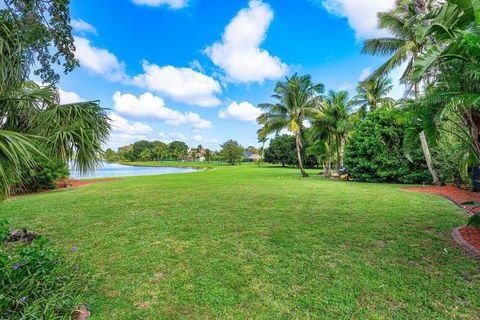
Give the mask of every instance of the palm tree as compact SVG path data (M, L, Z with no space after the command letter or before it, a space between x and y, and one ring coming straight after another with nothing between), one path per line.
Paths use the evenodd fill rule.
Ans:
M295 136L297 159L299 168L303 177L309 177L304 168L301 154L302 144L302 132L304 129L304 121L314 110L320 95L324 89L323 84L313 82L310 75L299 76L295 73L292 77L288 78L284 81L277 82L274 92L273 98L277 100L275 104L267 103L260 104L257 106L265 112L258 117L257 122L263 127L258 131L259 139L265 138L270 134L277 133L285 128Z
M394 100L387 95L393 90L392 80L385 76L381 76L374 78L365 80L361 82L357 88L357 94L354 98L354 103L360 107L358 112L361 118L363 118L368 110L373 112L377 107L386 103L393 103Z
M269 139L266 137L259 137L258 140L258 142L262 144L261 151L261 161L258 161L258 165L260 165L260 162L264 160L265 156L265 145L266 143Z
M480 5L480 0L453 1L449 0L434 12L431 24L426 30L422 37L432 39L428 49L417 60L414 67L413 79L417 84L425 77L429 78L431 90L417 107L416 111L421 112L427 111L434 115L431 127L435 129L435 124L445 119L447 114L455 114L457 119L462 119L457 122L450 117L449 121L456 126L460 136L467 144L476 162L480 164L480 86L478 85L480 62L478 51L478 43L480 43L480 30L478 23L480 16L478 9Z
M327 96L323 98L320 104L320 108L315 113L312 124L317 138L325 137L329 149L328 154L327 176L331 169L332 147L334 141L336 148L337 162L336 166L338 175L343 166L346 141L348 132L352 129L351 112L351 107L352 103L349 101L348 92L344 91L337 92L333 91L330 91Z
M60 160L65 162L72 159L76 160L77 170L83 172L93 169L101 160L102 146L108 137L110 129L109 119L105 110L101 108L96 101L64 105L60 105L58 92L56 88L50 85L41 86L27 79L33 59L30 49L23 45L24 41L22 34L18 31L12 18L5 12L1 12L0 19L0 74L0 191L5 194L9 192L9 187L14 182L21 184L24 172L36 165L36 158L41 157Z
M387 37L371 39L365 41L363 49L363 53L374 55L390 55L390 58L371 75L369 79L377 78L385 75L405 63L408 63L401 78L404 83L412 84L412 76L414 64L430 40L424 37L419 37L415 32L423 27L426 10L433 5L433 0L397 0L395 8L387 12L382 12L378 14L380 28L388 30L393 36ZM433 179L435 185L439 185L440 181L434 167L428 142L424 131L422 130L419 135L426 162ZM421 92L419 83L413 83L414 89L415 99L420 99Z

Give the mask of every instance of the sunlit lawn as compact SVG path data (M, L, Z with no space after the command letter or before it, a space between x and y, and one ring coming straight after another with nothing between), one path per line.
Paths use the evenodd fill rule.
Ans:
M87 186L82 188L16 198L0 204L0 219L6 219L18 226L26 226L47 236L56 246L66 249L76 245L83 265L94 272L96 280L89 303L94 319L165 319L170 318L255 319L478 319L480 310L480 280L478 263L457 248L450 236L452 228L465 223L465 216L461 210L439 196L402 191L398 186L336 182L317 176L301 180L297 170L244 165L235 167L222 166L215 170L184 174L130 178Z

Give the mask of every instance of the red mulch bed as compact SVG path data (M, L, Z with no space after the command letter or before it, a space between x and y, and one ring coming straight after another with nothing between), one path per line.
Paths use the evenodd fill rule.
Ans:
M464 208L466 212L472 214L480 211L480 208L469 206L462 205L462 203L469 202L480 202L480 195L469 191L463 190L453 185L452 185L438 187L434 186L424 187L409 187L401 188L404 190L436 194L444 196L459 206Z
M467 214L471 215L480 212L480 208L478 207L462 205L462 203L471 202L480 202L480 195L469 191L463 190L453 185L447 185L449 186L436 187L432 186L426 187L411 187L401 188L404 190L419 192L430 193L444 196L456 204L464 209ZM480 260L480 230L469 226L464 226L454 230L452 235L454 239L463 249L476 258Z
M466 242L470 244L476 248L480 250L480 230L472 227L467 226L463 226L459 231L462 236Z
M56 184L57 188L55 189L49 189L41 190L37 192L25 193L19 193L11 195L10 194L10 198L12 198L39 193L51 192L52 191L62 189L67 189L80 187L92 184L104 182L114 181L121 180L118 178L104 178L102 179L80 180L67 180L57 181Z
M74 188L92 184L103 182L116 181L121 179L117 178L103 178L105 179L101 179L81 180L74 180L58 181L57 183L57 187L58 189L69 188Z

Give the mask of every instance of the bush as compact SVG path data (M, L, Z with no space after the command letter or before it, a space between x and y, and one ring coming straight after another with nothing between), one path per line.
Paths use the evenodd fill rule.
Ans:
M410 156L411 162L404 153L403 144L405 128L397 123L395 119L394 110L390 108L381 108L368 114L366 118L357 125L353 132L346 151L345 165L356 181L369 182L398 183L431 183L431 177L425 162L421 148L420 141L412 148Z
M55 181L66 179L69 177L69 170L67 165L63 162L42 158L37 159L37 164L35 168L30 170L26 170L22 184L16 184L12 191L14 192L34 192L45 189L55 189L56 187Z
M67 255L47 247L48 242L45 238L37 237L31 242L24 239L14 242L9 242L10 232L5 223L0 223L0 314L2 319L75 319L75 311L85 298L85 293L88 283L88 276L80 271L73 252ZM72 247L71 251L75 251Z
M276 164L282 164L282 166L297 166L298 162L296 150L295 138L293 136L286 134L275 136L270 142L269 147L265 149L265 161L269 163ZM302 151L301 149L303 163L305 167L310 168L318 167L319 164L316 156L308 153L306 151L312 143L304 137L302 142L303 146Z
M233 165L237 164L242 162L243 155L244 153L244 149L237 141L233 140L228 140L228 141L221 145L221 152L220 152L225 161L230 164Z

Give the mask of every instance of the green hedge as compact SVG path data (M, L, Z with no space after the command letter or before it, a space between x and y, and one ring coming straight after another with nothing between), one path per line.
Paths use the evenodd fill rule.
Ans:
M346 152L345 165L356 181L367 182L400 183L431 183L431 177L425 162L421 148L420 141L413 147L410 155L412 162L407 158L404 152L403 144L405 127L397 123L395 116L395 110L390 108L382 108L370 113L357 125L352 134L349 141Z

